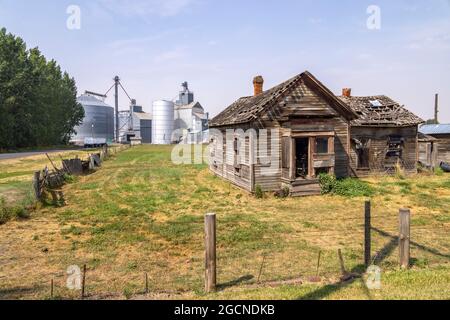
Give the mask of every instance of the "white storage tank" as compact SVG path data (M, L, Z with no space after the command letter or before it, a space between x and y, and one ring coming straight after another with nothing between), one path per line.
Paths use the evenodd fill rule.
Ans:
M175 107L173 102L164 100L158 100L153 103L153 119L152 134L153 144L166 145L172 143L172 137L174 130L174 109Z

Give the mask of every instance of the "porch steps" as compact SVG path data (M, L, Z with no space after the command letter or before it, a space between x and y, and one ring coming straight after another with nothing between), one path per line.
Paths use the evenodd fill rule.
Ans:
M300 197L307 196L320 195L321 193L321 188L318 182L317 181L313 182L309 181L309 183L305 183L301 184L296 183L291 189L291 196L294 197Z

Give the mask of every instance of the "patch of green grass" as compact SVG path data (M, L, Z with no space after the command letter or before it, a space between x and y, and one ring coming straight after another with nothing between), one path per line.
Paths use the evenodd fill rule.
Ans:
M85 190L83 191L90 190L95 190L99 188L99 187L98 183L84 183L79 186L79 190Z
M436 217L436 219L437 221L442 222L450 222L450 214L443 214Z
M303 222L303 226L306 228L311 228L318 229L319 227L316 223L308 222Z
M210 193L212 192L209 188L204 186L202 186L198 187L195 191L195 193L199 194L206 193Z
M28 209L22 205L18 204L11 206L6 204L6 203L5 199L1 197L0 200L0 225L4 224L13 219L27 219L30 217L30 213L29 209Z
M369 197L374 195L375 191L373 187L368 183L364 181L358 179L350 178L346 178L348 179L339 180L337 185L335 188L335 194L348 197Z
M71 225L68 229L63 229L61 232L61 234L66 235L71 234L77 236L81 235L83 232L81 228Z
M407 181L401 181L396 184L400 187L400 193L406 195L411 193L412 191L412 186L411 182Z
M422 217L416 218L413 217L411 222L413 226L425 226L430 224L430 220L427 218Z
M34 172L32 171L19 171L17 172L0 172L0 179L11 178L15 177L28 176L32 176Z
M448 209L450 205L450 198L446 197L442 197L436 194L428 193L417 193L414 198L414 202L418 205L432 209Z
M443 176L445 172L444 172L442 168L438 167L436 169L435 167L434 174L437 176Z
M150 223L149 230L153 233L157 234L167 240L175 244L183 244L189 242L195 234L200 235L203 229L203 222L198 216L188 215L182 215L175 218L174 220L161 223L156 222Z

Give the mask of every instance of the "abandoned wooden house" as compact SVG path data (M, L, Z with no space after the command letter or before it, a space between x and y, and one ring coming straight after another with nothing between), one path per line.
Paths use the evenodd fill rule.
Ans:
M240 98L211 121L211 153L210 169L216 174L249 191L254 191L258 185L265 191L277 191L285 187L289 188L293 196L316 194L321 192L318 180L319 173L335 174L338 178L353 176L359 177L375 172L390 172L396 163L401 163L409 171L415 171L417 159L417 140L418 124L423 121L385 96L359 98L351 96L348 88L343 97L337 97L309 72L305 72L269 90L263 91L263 79L260 75L254 79L254 96ZM260 134L262 128L267 130L267 137ZM253 130L260 135L252 134Z
M440 165L441 162L445 162L450 163L450 124L432 124L421 126L419 130L421 134L425 135L434 139L432 144L434 153L433 156L436 159L434 165L435 167ZM431 142L418 142L422 145L421 148L431 148Z

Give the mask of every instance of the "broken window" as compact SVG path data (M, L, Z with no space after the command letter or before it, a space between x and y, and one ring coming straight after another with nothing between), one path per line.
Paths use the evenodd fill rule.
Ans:
M329 152L329 138L317 138L315 139L316 143L316 153L319 154L328 154Z
M404 139L400 136L389 136L388 141L388 148L386 153L385 166L387 167L391 167L396 165L397 163L402 162L403 154Z

